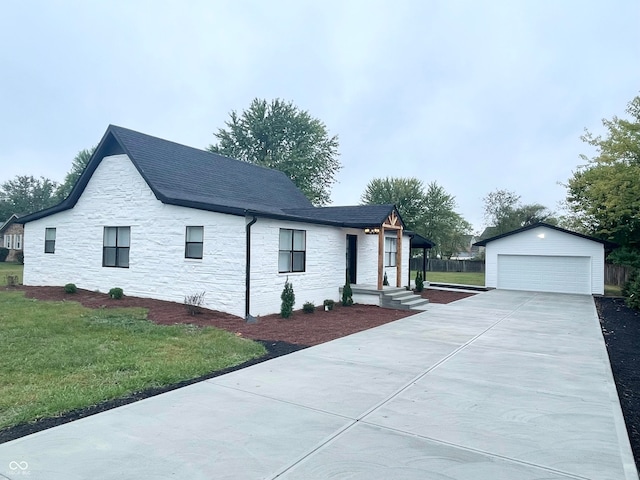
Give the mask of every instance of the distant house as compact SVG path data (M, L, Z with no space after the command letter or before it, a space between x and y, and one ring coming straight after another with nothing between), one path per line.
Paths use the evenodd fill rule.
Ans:
M337 299L347 276L350 283L382 290L385 273L391 286L406 284L410 237L394 205L314 207L283 173L115 126L109 126L85 170L67 199L58 205L19 219L26 226L24 285L62 285L71 282L84 289L106 291L113 287L123 287L125 294L182 302L186 296L204 291L206 307L245 317L279 312L283 286L287 278L293 284L298 306L308 300L320 305L324 299Z
M478 240L475 236L471 235L464 235L462 241L462 247L459 251L454 253L451 257L452 260L469 260L477 256L479 252L479 248L473 244Z
M17 222L21 216L18 214L12 214L0 227L0 237L2 240L2 246L10 251L5 261L9 262L18 261L23 248L24 228L22 224Z

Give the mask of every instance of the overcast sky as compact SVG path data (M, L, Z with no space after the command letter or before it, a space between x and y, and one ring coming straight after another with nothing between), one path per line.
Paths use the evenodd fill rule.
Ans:
M143 1L2 1L0 17L0 183L23 173L62 181L76 153L97 143L110 123L203 149L215 141L212 133L224 125L230 111L246 109L254 97L288 99L325 123L330 133L339 135L342 168L332 194L334 205L356 204L370 179L388 176L417 177L426 184L435 180L457 199L458 211L479 230L483 228L482 197L499 187L517 192L525 203L539 202L555 210L566 194L562 185L581 162L578 154L591 152L579 138L585 127L601 133L601 119L624 115L626 104L640 92L640 2L636 0L518 0L266 1L217 0Z

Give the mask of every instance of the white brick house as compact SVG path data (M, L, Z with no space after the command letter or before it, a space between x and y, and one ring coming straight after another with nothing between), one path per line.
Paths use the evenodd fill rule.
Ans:
M24 232L23 225L18 222L20 215L14 214L0 226L0 247L6 248L9 251L5 261L10 262L18 261L23 249L23 237Z
M110 125L83 174L67 199L57 206L19 219L25 224L24 251L24 284L57 286L73 282L80 288L105 292L114 287L122 287L125 294L182 302L185 296L204 291L206 307L244 317L276 313L280 308L280 295L288 277L295 290L298 308L307 300L319 305L325 299L339 300L339 287L344 286L348 264L351 283L372 285L382 288L382 278L385 272L391 285L405 285L410 241L394 206L314 207L283 173Z

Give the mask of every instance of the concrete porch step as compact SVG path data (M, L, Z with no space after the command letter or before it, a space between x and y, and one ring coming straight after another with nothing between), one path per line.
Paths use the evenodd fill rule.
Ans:
M391 308L405 310L418 310L423 308L430 302L426 299L424 299L410 291L405 289L391 292L387 291L383 291L381 298L381 306Z

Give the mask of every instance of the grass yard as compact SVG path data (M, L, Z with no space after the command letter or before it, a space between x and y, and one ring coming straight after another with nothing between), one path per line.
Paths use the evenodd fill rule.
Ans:
M21 291L2 290L0 296L0 429L92 405L152 387L158 387L193 378L264 355L266 351L260 344L211 327L201 328L186 325L164 326L156 325L146 320L146 309L88 309L75 302L44 302L25 298ZM1 264L0 278L12 269Z
M7 283L7 276L11 276L16 275L19 277L19 283L22 283L22 278L23 265L15 263L0 262L0 286L5 286Z
M426 280L430 282L471 285L485 286L485 278L484 273L477 273L447 272L426 272ZM415 278L415 272L412 272L412 278Z

